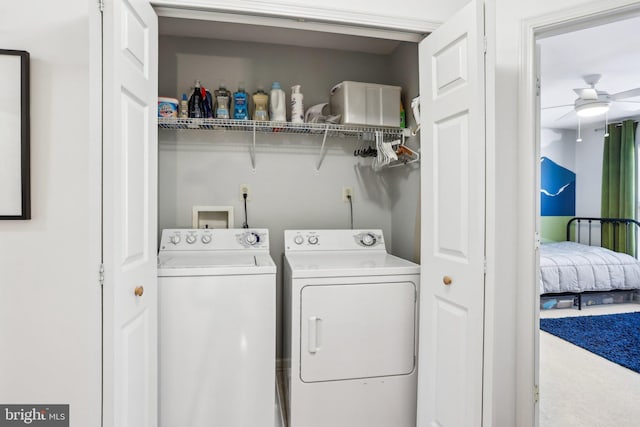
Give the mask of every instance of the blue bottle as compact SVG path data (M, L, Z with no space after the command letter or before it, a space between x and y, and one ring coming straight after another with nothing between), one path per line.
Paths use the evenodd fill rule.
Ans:
M233 118L241 120L249 120L248 101L248 94L245 92L243 83L241 82L238 86L238 91L233 94Z

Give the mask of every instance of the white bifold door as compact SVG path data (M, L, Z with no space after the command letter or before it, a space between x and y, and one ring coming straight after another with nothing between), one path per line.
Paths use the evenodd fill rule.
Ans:
M421 101L421 149L423 158L421 168L422 208L420 333L418 375L418 427L476 427L482 425L485 222L485 85L484 14L482 1L473 0L462 10L422 41L419 50Z
M103 154L104 183L103 188L104 308L104 362L104 427L152 427L157 425L157 209L157 114L158 42L157 15L146 0L113 0L106 1L103 16L104 29L103 50L104 111Z

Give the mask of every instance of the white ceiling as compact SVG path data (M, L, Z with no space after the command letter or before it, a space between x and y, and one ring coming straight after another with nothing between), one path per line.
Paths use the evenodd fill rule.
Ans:
M577 117L572 106L557 108L546 108L552 106L573 104L577 96L572 89L588 87L580 77L591 74L601 74L602 78L595 88L612 94L640 87L640 16L629 19L547 38L539 40L541 51L541 123L542 127L572 129L577 128ZM640 97L626 99L638 103L620 102L613 102L609 114L609 121L640 116ZM585 124L600 122L604 123L604 116L592 118L583 118L580 123Z

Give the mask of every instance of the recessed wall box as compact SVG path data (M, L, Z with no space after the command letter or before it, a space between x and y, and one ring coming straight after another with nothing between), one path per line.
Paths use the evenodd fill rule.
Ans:
M233 206L193 206L192 228L214 228L218 229L223 228L234 228L234 217Z

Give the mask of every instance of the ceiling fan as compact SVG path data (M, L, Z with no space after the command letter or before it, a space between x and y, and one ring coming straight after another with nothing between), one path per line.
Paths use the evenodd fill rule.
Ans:
M556 119L556 121L563 119L567 116L575 113L579 117L593 117L607 113L613 103L635 103L640 105L640 101L636 101L626 100L629 98L640 97L640 87L612 94L596 89L596 85L602 76L598 74L586 75L582 77L588 87L572 89L578 95L573 104L569 104L547 107L542 109L551 109L565 107L574 107L569 112Z

